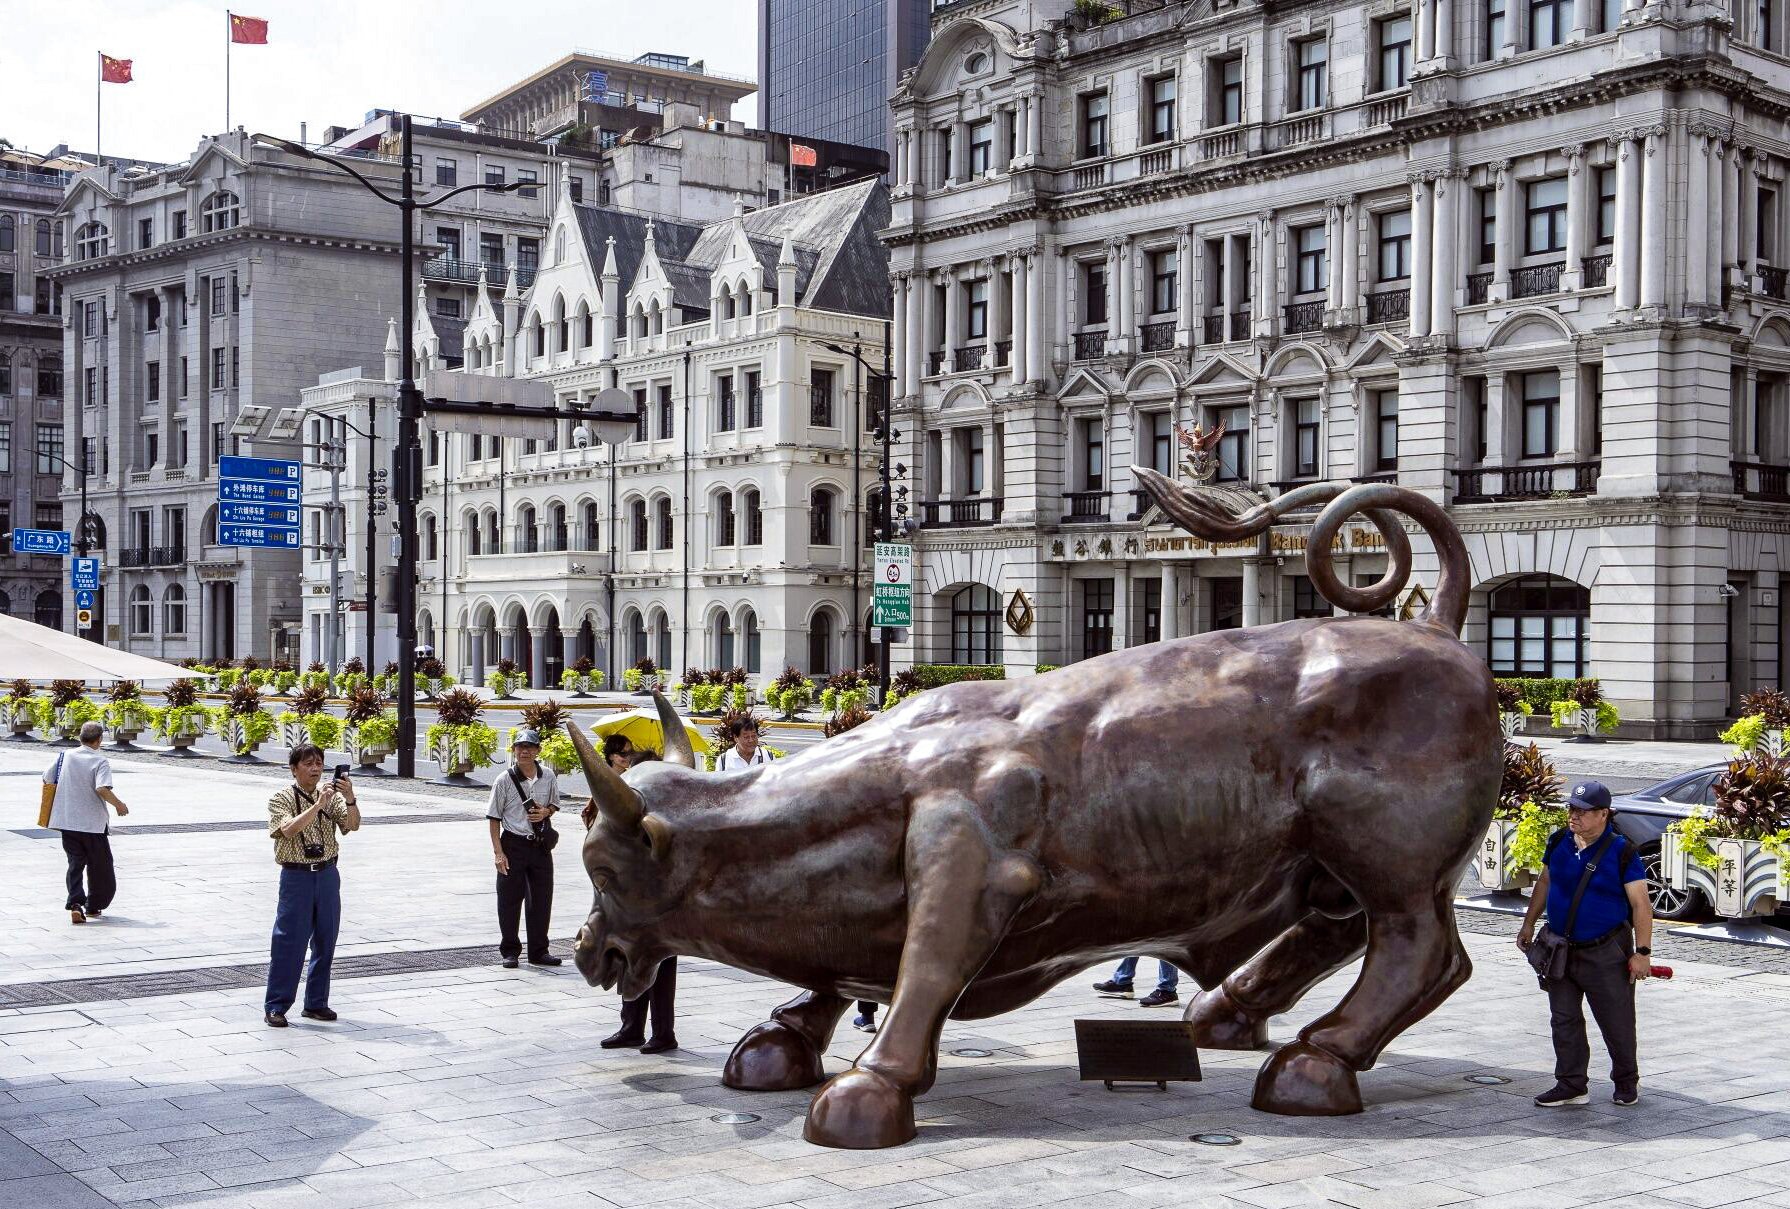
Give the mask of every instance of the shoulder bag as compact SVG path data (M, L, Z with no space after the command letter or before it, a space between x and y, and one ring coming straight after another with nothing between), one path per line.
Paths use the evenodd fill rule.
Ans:
M553 826L550 816L538 823L531 823L532 841L543 844L550 853L556 846L560 835ZM521 798L525 810L534 803L519 769L513 763L508 770L508 774Z
M1550 979L1557 980L1565 977L1572 932L1583 896L1599 865L1617 839L1614 828L1610 827L1587 861L1573 895L1565 923L1566 935L1562 936L1544 924L1525 954L1537 975L1541 989L1546 990Z
M54 801L66 753L60 753L51 771L51 779L41 785L40 806L37 826L41 828L48 828L52 814Z

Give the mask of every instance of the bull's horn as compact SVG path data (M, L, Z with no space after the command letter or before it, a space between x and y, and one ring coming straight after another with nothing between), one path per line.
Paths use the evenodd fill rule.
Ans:
M638 792L628 785L608 765L575 722L568 721L566 728L602 817L617 827L628 830L638 829L644 814L644 804Z
M664 736L664 749L661 755L666 762L678 764L688 768L695 769L695 758L693 748L681 718L666 698L656 688L653 693Z

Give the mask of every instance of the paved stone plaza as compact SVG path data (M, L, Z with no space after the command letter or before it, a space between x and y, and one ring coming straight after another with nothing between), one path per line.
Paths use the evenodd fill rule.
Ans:
M122 891L105 920L75 929L62 911L60 846L30 826L45 747L0 746L12 822L0 832L0 1005L0 1047L0 1206L28 1209L115 1204L505 1206L518 1203L694 1209L896 1209L904 1205L1363 1206L1790 1205L1790 962L1759 950L1664 938L1658 946L1678 978L1642 988L1644 1103L1618 1111L1597 1082L1591 1107L1545 1113L1528 1100L1551 1081L1545 1007L1499 916L1465 914L1476 975L1445 1007L1406 1034L1361 1082L1370 1110L1357 1119L1270 1118L1247 1108L1258 1055L1204 1053L1205 1082L1118 1094L1076 1082L1072 1019L1143 1014L1133 1004L1096 1000L1079 977L1022 1011L994 1020L948 1026L938 1087L920 1102L921 1139L887 1152L829 1152L800 1140L805 1093L754 1095L723 1089L718 1071L731 1044L787 995L787 988L703 962L686 962L680 977L680 1052L655 1058L596 1048L616 1022L615 997L589 988L571 969L505 971L497 967L489 850L476 794L367 785L361 791L370 826L344 843L344 928L333 1001L341 1022L271 1031L261 1024L259 971L273 914L274 871L261 820L273 773L139 758L116 760L118 792L133 808L115 840ZM569 938L589 902L574 841L559 846L555 934ZM1317 989L1276 1038L1337 1001L1352 972ZM1218 1149L1188 1140L1201 1131L1234 1131L1242 1143ZM864 1039L844 1028L831 1057L842 1068ZM1490 1087L1464 1081L1478 1072L1511 1079ZM762 1118L744 1125L716 1119L740 1111Z

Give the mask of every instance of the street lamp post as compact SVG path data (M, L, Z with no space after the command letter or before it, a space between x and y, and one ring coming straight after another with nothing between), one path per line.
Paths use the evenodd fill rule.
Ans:
M54 461L66 468L77 472L80 477L80 515L76 528L74 543L79 557L87 557L90 549L88 520L90 515L88 503L88 488L89 468L86 464L86 454L84 443L82 449L83 456L81 465L77 465L60 455L40 449L36 451L38 457Z
M419 430L424 404L415 380L414 358L410 348L414 326L414 297L411 287L414 263L416 212L431 210L460 194L474 191L513 192L534 184L520 180L501 185L480 182L463 186L426 201L416 198L411 114L399 115L401 176L399 196L394 197L347 163L286 140L257 133L253 141L323 164L354 179L382 202L399 209L401 217L400 260L400 323L405 344L404 370L399 389L399 420L392 481L397 498L399 546L396 591L398 637L398 776L415 776L416 721L415 702L415 648L417 508L420 499L422 460Z
M823 341L822 346L837 354L851 358L859 370L870 379L882 384L882 403L878 430L873 434L880 440L882 455L879 476L881 495L879 525L881 541L892 542L895 536L892 503L892 446L896 435L893 429L893 375L889 368L890 324L885 320L883 337L884 353L884 369L880 371L870 366L863 358L860 343L849 347ZM884 626L878 646L879 701L886 701L890 682L890 627Z

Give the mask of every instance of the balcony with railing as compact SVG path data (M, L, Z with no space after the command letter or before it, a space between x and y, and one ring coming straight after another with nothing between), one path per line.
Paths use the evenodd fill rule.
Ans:
M1403 118L1407 113L1409 106L1409 92L1397 95L1368 101L1364 107L1362 122L1364 127L1370 127L1387 124Z
M1073 359L1077 361L1089 361L1104 357L1107 335L1103 329L1098 331L1078 332L1073 334Z
M1736 460L1731 463L1734 493L1750 500L1790 504L1790 465L1767 464Z
M1207 344L1220 343L1224 341L1225 329L1225 316L1221 314L1210 314L1203 317L1202 324L1202 342Z
M1154 500L1148 491L1142 488L1133 488L1130 493L1133 498L1133 506L1127 518L1130 521L1139 521L1154 504Z
M944 501L921 501L919 505L921 522L924 527L936 529L980 527L998 523L1001 517L1003 501L1001 497L976 497Z
M1064 492L1067 503L1067 510L1062 523L1099 523L1107 520L1109 493L1105 491Z
M1200 151L1202 159L1208 160L1237 155L1243 150L1243 130L1234 127L1229 129L1204 136L1200 141Z
M982 368L987 347L981 343L958 347L955 352L954 369L958 372L978 370Z
M1409 287L1404 289L1385 290L1367 295L1366 302L1367 323L1372 324L1408 322L1410 293Z
M184 565L186 558L185 548L181 545L151 546L148 551L148 565L155 567L176 567Z
M1167 320L1158 322L1144 324L1140 330L1140 348L1143 353L1152 353L1173 350L1175 335L1175 320Z
M1789 291L1786 286L1790 284L1790 268L1761 264L1758 269L1758 277L1760 285L1760 292L1763 296L1779 300L1785 300Z
M477 284L482 267L486 270L487 278L500 285L503 279L502 266L482 266L480 262L442 255L425 260L423 267L423 277L428 280L453 282L463 284Z
M946 354L944 350L934 350L927 353L928 375L937 376L944 373Z
M1560 280L1566 265L1563 261L1522 267L1513 270L1511 277L1511 297L1516 298L1528 298L1552 294L1560 292Z
M1248 309L1232 312L1230 316L1229 329L1230 340L1234 342L1250 339L1251 335L1251 315Z
M1531 500L1585 496L1594 493L1601 463L1596 461L1483 466L1453 471L1455 482L1454 503L1468 503Z
M1613 258L1611 254L1601 254L1581 258L1582 279L1582 287L1587 289L1600 288L1608 285L1608 274Z
M122 548L118 553L118 563L121 568L144 568L150 566L150 546Z
M1290 303L1285 306L1284 321L1284 333L1290 335L1314 332L1321 330L1325 303L1321 300Z
M995 341L993 348L993 357L992 366L997 367L1008 367L1011 363L1013 342L1011 339Z
M1488 302L1493 273L1485 272L1466 275L1466 305L1481 305Z

